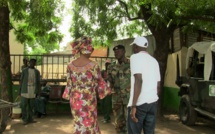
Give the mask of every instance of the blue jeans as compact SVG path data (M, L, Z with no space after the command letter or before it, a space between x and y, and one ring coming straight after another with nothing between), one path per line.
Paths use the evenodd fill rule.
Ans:
M131 107L128 108L127 121L128 130L128 134L141 134L142 129L144 132L144 134L154 134L155 125L156 121L157 103L158 102L154 102L149 104L145 103L141 105L136 107L136 115L135 115L138 120L138 122L136 123L132 120L130 115L131 109Z

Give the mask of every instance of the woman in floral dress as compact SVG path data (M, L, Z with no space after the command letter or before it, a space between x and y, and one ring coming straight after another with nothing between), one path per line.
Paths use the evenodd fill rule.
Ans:
M72 49L73 47L73 53L72 51L73 56L77 56L79 53L79 57L68 64L67 70L68 74L67 88L71 91L70 96L70 104L73 116L74 116L74 134L99 134L101 133L98 125L97 118L97 95L98 95L100 99L104 98L106 95L111 93L109 86L107 86L106 82L103 80L99 66L96 62L89 59L91 54L93 51L92 40L87 37L83 37L71 43Z

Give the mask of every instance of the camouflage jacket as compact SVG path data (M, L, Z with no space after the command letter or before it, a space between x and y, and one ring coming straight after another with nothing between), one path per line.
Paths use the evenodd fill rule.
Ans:
M117 60L112 63L112 64L108 66L108 71L107 69L108 75L108 80L110 83L112 88L113 94L113 101L114 99L114 94L115 94L117 98L116 97L117 101L119 99L121 100L123 97L123 102L126 104L129 98L130 90L130 81L131 77L130 68L130 60L127 58L125 58L123 62L120 65Z

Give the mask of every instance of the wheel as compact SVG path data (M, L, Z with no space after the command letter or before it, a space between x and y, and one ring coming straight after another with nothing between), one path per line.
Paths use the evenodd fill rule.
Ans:
M197 112L195 111L193 106L191 105L189 96L187 95L183 95L181 98L179 109L179 117L183 124L188 125L194 125L196 121L197 117Z

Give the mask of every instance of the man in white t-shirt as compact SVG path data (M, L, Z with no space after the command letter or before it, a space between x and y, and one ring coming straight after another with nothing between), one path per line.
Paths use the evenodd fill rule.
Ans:
M128 134L141 134L142 129L143 130L145 134L154 134L155 124L156 119L157 105L158 95L160 88L160 74L159 65L155 58L148 54L146 50L148 46L148 42L146 38L144 37L137 37L131 45L132 45L134 54L130 57L131 77L131 85L130 96L128 106L128 115L127 120L128 130Z

